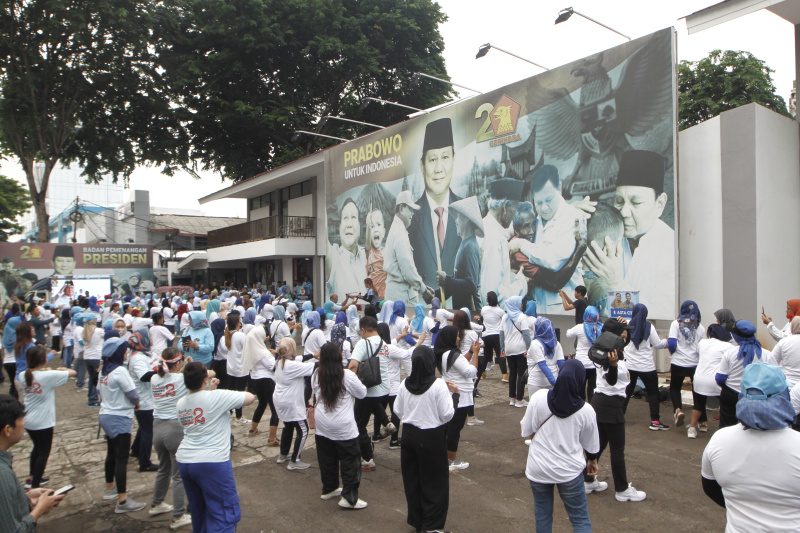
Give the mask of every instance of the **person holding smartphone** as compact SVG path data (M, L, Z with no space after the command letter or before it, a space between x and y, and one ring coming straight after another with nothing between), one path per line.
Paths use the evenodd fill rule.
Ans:
M25 422L24 406L16 399L3 393L0 397L0 492L3 496L0 500L0 523L4 531L35 531L36 525L41 516L48 513L64 499L64 495L55 495L52 490L38 488L25 491L22 486L12 468L12 454L8 451L23 438Z

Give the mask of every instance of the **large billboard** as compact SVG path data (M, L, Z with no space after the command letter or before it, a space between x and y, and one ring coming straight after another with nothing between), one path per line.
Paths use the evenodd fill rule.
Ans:
M74 291L84 287L95 296L103 296L111 291L132 296L139 292L152 292L156 285L153 267L153 245L93 244L22 243L2 242L0 246L0 307L13 295L21 297L42 279L50 278L54 295L64 291ZM94 294L100 287L109 287L101 294Z
M540 314L566 314L559 291L573 299L576 286L586 286L590 303L608 315L607 293L637 290L652 319L673 319L676 301L675 174L676 104L674 30L669 28L485 94L478 95L326 151L325 177L328 185L327 225L326 294L365 293L364 279L369 277L378 296L412 305L438 296L448 308L477 308L485 304L488 291L495 291L501 304L512 295L535 301Z

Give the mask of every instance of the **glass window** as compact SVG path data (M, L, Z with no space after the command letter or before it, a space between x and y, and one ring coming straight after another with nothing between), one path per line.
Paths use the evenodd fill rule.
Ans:
M303 196L307 195L312 194L311 180L310 179L305 181L301 184L302 186L302 194Z
M290 187L290 193L289 198L292 199L298 198L302 196L302 183L297 183L299 184L295 184Z

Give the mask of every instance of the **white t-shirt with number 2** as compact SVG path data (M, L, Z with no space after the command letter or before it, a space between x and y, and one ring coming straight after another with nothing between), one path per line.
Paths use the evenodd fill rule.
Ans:
M191 393L179 400L177 406L179 419L184 431L184 438L179 447L176 456L179 463L215 463L228 461L230 457L230 417L228 413L231 409L242 408L246 393L226 390L209 391L203 390L195 393Z

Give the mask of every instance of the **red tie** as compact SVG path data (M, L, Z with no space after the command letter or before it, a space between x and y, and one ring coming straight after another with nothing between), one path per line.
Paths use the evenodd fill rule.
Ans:
M437 230L439 243L440 248L443 249L444 245L445 235L445 229L443 221L443 216L444 208L442 207L435 208L435 213L437 214L438 218Z

